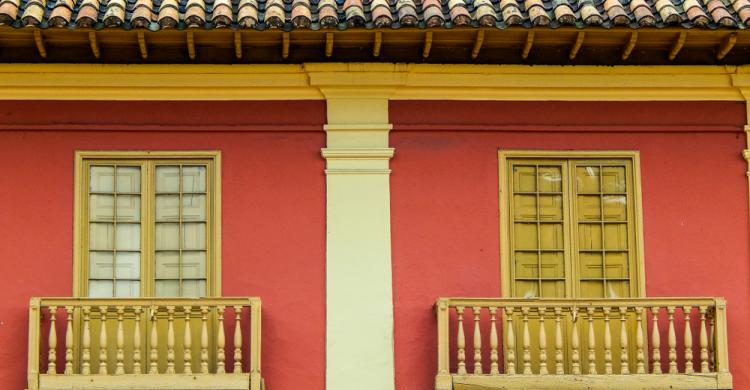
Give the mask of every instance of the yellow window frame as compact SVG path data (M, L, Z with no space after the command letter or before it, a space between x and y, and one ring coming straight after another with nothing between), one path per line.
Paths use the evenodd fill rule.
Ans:
M78 297L88 297L89 266L88 262L89 188L89 165L94 164L111 164L137 166L141 167L141 278L140 293L141 297L154 296L155 286L155 237L154 233L155 223L154 195L155 166L165 164L206 164L206 193L207 197L206 218L207 249L206 258L206 297L221 297L221 153L217 151L76 151L75 156L74 191L74 244L73 251L74 267L73 296Z
M563 172L563 190L565 194L563 204L566 222L563 224L565 273L565 287L566 297L577 298L580 290L580 275L578 268L575 244L577 240L571 237L572 226L574 220L571 216L572 211L577 207L572 187L574 179L566 177L576 161L589 160L595 163L618 161L619 162L627 161L631 168L628 186L628 200L632 205L632 211L627 225L632 239L633 257L630 261L630 294L634 297L641 297L645 295L645 277L642 214L642 202L640 168L640 156L638 151L548 151L526 150L498 150L499 170L500 239L501 267L501 295L508 297L514 296L514 276L512 234L511 236L513 221L510 202L512 177L509 173L511 161L527 160L532 163L545 161L566 162L566 168Z

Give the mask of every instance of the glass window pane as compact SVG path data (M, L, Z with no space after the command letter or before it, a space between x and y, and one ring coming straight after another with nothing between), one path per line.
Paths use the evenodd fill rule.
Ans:
M602 167L602 180L603 192L608 193L622 193L626 192L626 180L625 167L619 166Z
M179 280L156 280L155 290L156 296L165 297L179 297Z
M179 252L175 251L160 251L156 253L156 266L155 273L157 279L179 279Z
M604 248L612 250L624 250L628 249L628 244L627 223L609 223L604 225Z
M517 297L530 298L535 298L539 297L538 285L538 281L515 281L515 291Z
M537 246L538 237L537 236L537 225L533 223L515 223L514 226L514 247L517 249L538 249Z
M561 167L557 166L539 166L539 192L562 192L562 178Z
M111 223L90 223L89 228L89 249L98 250L112 250L114 246L114 225Z
M118 193L140 193L140 167L124 166L119 166L117 169L117 187L116 189Z
M116 235L116 250L140 250L140 224L123 223L117 224Z
M513 165L513 186L514 192L536 192L536 166Z
M183 221L206 221L206 195L183 195L182 202L182 217Z
M606 273L605 277L610 278L629 278L629 273L628 254L625 252L610 252L605 254L606 266Z
M538 253L522 252L515 252L515 278L538 278Z
M159 250L180 249L179 244L179 224L175 223L157 223L156 226L155 238L156 242L156 249Z
M140 279L140 253L132 252L118 252L116 255L116 279Z
M206 255L205 251L184 251L182 254L182 278L206 278Z
M140 294L140 281L123 281L117 280L115 287L115 293L116 297L138 297Z
M596 193L600 192L599 181L599 167L591 166L576 166L576 171L577 193Z
M112 221L114 216L114 195L98 195L94 194L89 196L89 221Z
M206 166L183 166L183 181L182 192L206 192Z
M565 286L564 281L541 281L541 298L561 298L565 297Z
M565 268L564 257L562 252L545 252L541 254L541 278L565 278Z
M533 221L537 219L537 212L536 195L514 195L513 200L514 198L514 216L515 220L528 220Z
M580 267L580 278L602 278L602 269L603 265L602 260L602 253L579 253Z
M190 250L191 249L199 250L206 249L206 228L205 223L185 223L183 226L183 232L182 249Z
M607 288L607 298L625 298L630 297L630 287L629 282L625 281L617 281L613 282L611 281L606 282Z
M156 217L157 221L179 221L179 210L180 204L178 195L157 195L155 204L156 210Z
M187 280L183 281L182 288L182 297L202 297L206 295L206 280Z
M107 192L111 193L114 192L114 166L90 166L90 173L89 186L91 192Z
M627 221L627 201L626 196L622 195L623 196L617 195L615 196L603 196L604 218L609 221L615 220L616 221Z
M117 206L117 220L121 222L140 222L140 208L141 210L140 196L136 195L118 195L116 200Z
M539 195L539 216L540 220L563 220L563 214L562 195Z
M578 202L578 216L580 220L592 221L596 221L600 220L601 213L600 204L600 197L597 195L593 196L578 196L577 200Z
M100 297L113 297L113 281L108 281L90 280L89 283L88 295L95 298Z
M559 223L545 223L540 225L540 245L541 249L564 249L564 245L563 224Z
M603 281L582 281L580 286L581 292L581 298L605 298L604 292Z
M179 172L179 166L156 166L156 192L163 193L179 193L179 186L180 177Z
M602 248L601 237L601 224L579 224L578 227L579 242L578 243L579 249L586 250L596 250Z
M89 254L89 278L96 279L111 279L113 276L113 252L101 252L91 251Z

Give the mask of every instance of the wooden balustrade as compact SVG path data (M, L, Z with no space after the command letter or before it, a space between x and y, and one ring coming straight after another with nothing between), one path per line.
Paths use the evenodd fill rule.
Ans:
M438 373L435 386L439 390L453 389L456 384L512 389L540 385L569 388L627 388L629 383L663 388L728 389L732 386L728 365L726 330L726 302L719 298L556 299L494 299L442 298L437 301L438 339ZM464 327L467 321L474 330L469 335ZM457 343L450 343L453 334ZM490 365L481 364L487 358ZM467 344L467 335L473 342Z
M132 298L122 299L55 298L32 298L29 310L28 390L75 388L124 388L123 385L141 389L163 389L166 383L170 389L195 389L260 390L262 386L260 371L260 342L261 306L259 298L212 298L190 299ZM233 349L225 351L225 330L230 336ZM227 373L226 363L231 364L231 372ZM217 353L208 353L211 348Z

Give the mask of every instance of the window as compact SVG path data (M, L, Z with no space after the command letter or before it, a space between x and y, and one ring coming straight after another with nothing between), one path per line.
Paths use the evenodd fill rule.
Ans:
M79 152L76 157L75 258L75 296L102 297L134 297L138 296L183 297L217 296L220 292L220 158L219 152Z
M518 152L500 151L501 231L503 291L505 296L551 298L611 298L641 296L643 292L642 239L640 220L640 190L638 156L637 152Z

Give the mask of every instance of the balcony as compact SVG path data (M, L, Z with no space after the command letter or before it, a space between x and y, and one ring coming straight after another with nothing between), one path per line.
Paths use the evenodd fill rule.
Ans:
M732 389L732 380L729 372L726 328L726 302L720 298L571 299L484 299L440 298L436 304L438 331L438 372L436 378L436 390L545 389Z
M97 389L166 389L263 390L263 381L260 373L261 305L259 298L208 298L192 299L132 298L124 299L32 298L29 310L28 390Z

